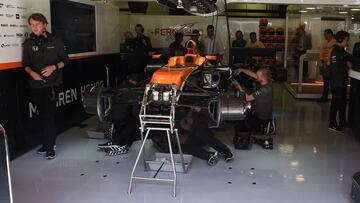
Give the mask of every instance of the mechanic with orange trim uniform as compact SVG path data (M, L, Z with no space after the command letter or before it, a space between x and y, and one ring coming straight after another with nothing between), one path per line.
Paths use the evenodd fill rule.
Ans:
M51 159L55 157L55 151L56 129L55 117L57 97L57 88L62 82L62 69L68 64L68 59L63 42L56 36L46 31L46 29L48 22L45 16L39 13L35 13L29 16L28 21L32 31L29 38L24 42L23 57L23 67L30 77L30 86L32 90L32 98L39 111L41 123L40 125L43 127L43 134L41 139L42 147L36 151L39 154L46 154L46 159Z

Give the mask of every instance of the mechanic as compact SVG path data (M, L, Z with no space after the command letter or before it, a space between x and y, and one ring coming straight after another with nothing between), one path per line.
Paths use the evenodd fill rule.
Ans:
M46 153L46 159L52 159L55 157L56 131L56 124L55 119L56 109L56 105L58 94L58 87L62 82L62 70L68 63L68 57L65 51L65 47L62 41L56 36L46 31L48 22L45 16L40 13L33 13L27 18L32 32L29 38L25 40L23 52L23 65L26 72L29 76L33 102L35 103L39 112L41 124L37 124L42 127L41 148L37 150L37 153L42 155Z
M220 156L224 158L226 162L233 161L234 157L230 149L214 136L214 133L209 129L208 125L209 119L207 113L201 111L201 108L197 107L192 107L190 111L188 111L187 115L181 119L180 124L180 130L182 147L185 153L191 154L199 158L207 161L208 165L213 166L218 162ZM211 152L205 149L206 145L216 150L215 152Z
M173 56L182 56L186 54L186 50L184 46L182 45L183 37L184 37L183 33L177 32L175 35L175 41L170 44L169 47L173 53Z
M110 140L103 144L98 144L98 149L103 150L107 156L112 156L124 154L128 153L129 150L133 142L140 139L139 132L139 127L140 125L138 115L139 107L137 102L130 103L131 97L135 102L138 99L135 93L133 96L130 92L130 95L126 94L124 97L114 98L114 103L109 114L105 119L113 124L113 128ZM130 74L124 82L124 84L119 88L131 88L138 87L141 83L137 74Z
M249 94L234 80L232 81L234 86L240 91L244 93L247 101L252 103L252 111L247 119L251 132L258 132L260 131L266 135L274 134L275 126L273 119L273 110L272 106L273 90L273 85L271 79L271 71L267 68L261 68L255 73L250 70L246 69L239 68L234 71L234 75L239 75L241 72L257 80L260 86L256 89L253 93Z
M144 35L144 29L142 25L138 23L135 27L135 31L137 35L134 39L133 41L134 51L134 58L138 59L135 62L134 60L133 69L135 69L131 72L143 75L144 73L145 68L150 59L149 52L152 48L150 38Z
M244 48L246 46L247 42L247 41L243 39L243 32L241 30L237 30L235 34L236 38L232 43L232 47ZM233 63L244 63L246 57L242 56L235 56L234 59Z
M200 40L199 41L200 34L199 30L195 29L192 32L192 34L190 38L192 40L196 43L196 48L199 55L204 56L204 46Z
M339 132L343 132L346 124L346 112L347 99L346 101L348 78L348 69L352 67L352 64L360 64L360 58L353 56L344 50L349 44L349 33L345 31L338 31L335 37L337 43L333 47L331 52L330 65L330 83L332 95L332 99L330 109L330 117L329 130L333 130ZM338 114L339 118L339 124L336 118Z

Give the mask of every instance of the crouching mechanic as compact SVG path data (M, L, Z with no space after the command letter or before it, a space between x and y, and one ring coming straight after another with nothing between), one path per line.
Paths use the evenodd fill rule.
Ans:
M199 158L207 161L208 165L213 166L218 162L220 156L224 158L226 162L231 161L235 158L234 157L230 149L214 136L214 134L208 126L209 119L206 113L201 112L201 108L197 107L192 107L192 109L188 112L186 116L181 119L180 124L180 137L182 144L183 152L191 154ZM203 148L208 146L216 150L214 153Z
M233 80L233 85L240 91L244 93L247 101L252 103L252 110L249 114L246 119L246 125L249 132L261 132L262 135L265 135L265 139L259 139L264 148L272 148L272 139L268 136L275 133L275 124L273 118L272 97L273 99L273 85L271 79L271 71L267 68L263 68L259 69L256 73L246 69L239 68L234 71L234 75L239 75L241 72L257 80L259 84L254 92L249 94L238 84L236 80Z
M114 103L110 111L109 115L105 118L107 121L112 123L111 139L107 142L103 144L99 144L98 147L99 150L103 150L107 156L112 156L124 154L128 153L129 150L133 142L140 139L139 130L140 125L138 115L139 110L138 107L136 94L127 93L123 95L123 97L120 96L115 98L113 102ZM139 83L138 81L137 74L131 74L125 82L122 87L125 88L137 87Z

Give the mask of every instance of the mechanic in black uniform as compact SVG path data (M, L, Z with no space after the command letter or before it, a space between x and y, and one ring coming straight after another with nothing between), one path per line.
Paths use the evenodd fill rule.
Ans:
M238 47L236 48L244 48L246 46L247 42L247 41L243 39L243 32L241 30L237 30L235 34L236 38L232 43L232 47L234 48ZM246 57L240 56L235 56L234 59L233 63L244 63Z
M344 50L349 44L349 33L345 31L339 31L335 36L337 43L333 47L331 54L330 63L330 83L332 94L332 98L330 110L330 117L329 130L333 130L339 132L343 131L346 124L346 119L345 114L347 102L346 97L347 93L348 75L348 69L351 68L352 64L360 64L360 58L353 56ZM339 124L336 118L338 114L339 118Z
M354 57L360 57L360 42L356 42L354 45L354 46L352 54ZM360 69L360 64L353 64L353 69Z
M169 49L170 48L173 55L174 56L181 56L185 55L187 51L186 50L184 46L182 45L183 37L184 37L183 33L178 32L176 33L175 34L175 38L174 42L173 42L169 45Z
M196 48L199 55L204 56L204 46L200 40L199 41L200 35L200 34L199 30L195 29L192 32L192 34L190 38L192 40L196 43Z
M218 139L215 137L213 132L209 129L208 122L209 122L208 113L203 112L200 107L193 106L186 116L182 117L180 124L180 138L184 152L191 154L199 158L207 161L208 165L213 166L218 162L220 156L224 158L226 162L233 161L234 157L230 149ZM211 152L203 148L206 146L210 147L217 151Z
M113 128L111 137L109 141L103 144L98 144L98 149L103 150L107 156L112 156L124 154L128 153L129 150L133 142L140 139L139 130L140 125L138 116L139 112L138 95L132 91L132 88L140 87L138 86L141 85L137 74L129 74L126 79L120 88L129 92L114 98L113 102L112 107L109 114L105 119L113 124Z
M144 70L150 59L149 52L152 48L150 38L144 35L144 29L142 25L138 23L135 27L135 31L137 35L134 39L133 41L134 51L134 58L138 60L134 61L133 68L133 73L142 74L144 74Z
M244 93L247 101L252 103L252 109L251 113L247 115L246 122L246 127L248 132L261 132L262 135L265 135L265 139L259 139L259 144L263 145L264 148L272 148L272 138L268 137L275 132L275 125L273 117L272 99L273 97L273 85L271 79L271 73L270 69L266 68L260 68L256 73L246 69L239 68L234 71L234 75L239 75L241 72L257 80L259 85L253 93L249 94L235 81L233 81L233 85L240 91Z
M42 147L36 151L39 154L46 154L46 159L51 159L55 157L56 124L55 119L57 96L57 88L62 82L62 69L68 64L68 59L63 42L56 36L46 31L46 29L48 22L45 16L39 13L35 13L29 16L28 21L32 31L29 38L25 40L23 52L23 63L25 71L30 75L30 86L32 90L32 96L33 102L37 105L42 123L38 125L43 126Z

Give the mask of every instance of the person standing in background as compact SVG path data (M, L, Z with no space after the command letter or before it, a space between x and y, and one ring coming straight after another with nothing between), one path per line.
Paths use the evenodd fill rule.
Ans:
M330 60L330 53L332 48L336 43L336 41L332 30L327 28L324 32L324 36L325 40L323 47L321 51L320 58L322 64L320 67L320 72L323 78L323 92L321 98L317 101L320 102L326 102L328 99L329 88L330 80L329 72Z
M191 38L190 39L194 41L196 44L196 48L199 55L203 56L204 54L204 46L200 40L199 41L200 34L199 30L194 29L192 32Z
M305 32L305 24L300 24L298 29L296 30L298 31L296 35L297 35L297 42L295 51L295 55L297 60L296 64L299 64L299 62L301 55L305 54L307 50L311 50L312 48L312 43L311 36ZM304 78L307 77L308 73L308 62L306 61L304 61L303 68L303 76Z
M41 122L43 133L41 140L42 144L41 148L37 150L37 154L46 154L46 159L52 159L55 157L56 127L55 118L58 87L62 82L62 70L68 63L68 57L65 51L65 47L62 41L54 35L46 31L48 22L45 16L40 13L34 13L29 16L28 21L32 32L29 38L25 40L23 52L23 65L26 72L30 77L30 85L32 92L32 98L38 109Z
M358 57L360 57L360 42L356 42L354 45L353 52L352 51L353 56ZM360 40L360 35L359 38Z
M360 58L353 56L344 50L349 44L349 40L350 34L345 31L338 31L335 37L337 42L333 47L331 52L330 65L330 83L332 95L332 99L330 109L330 118L329 129L338 132L343 132L346 125L346 118L347 92L348 79L349 75L347 70L352 67L352 64L360 64ZM339 118L339 122L337 122L337 115Z
M207 35L202 39L202 43L204 46L204 55L213 56L217 56L218 61L221 62L224 54L224 48L221 43L219 37L215 36L215 29L213 25L208 25L207 28Z
M257 39L257 36L255 32L251 32L250 35L250 42L246 44L246 48L265 48L265 46L262 42Z
M125 39L123 45L125 46L121 47L121 48L125 49L121 52L127 53L131 52L131 51L133 48L133 42L134 38L133 34L129 31L128 31L124 33L124 37Z
M232 47L235 48L235 47L244 48L246 46L247 42L247 41L243 39L243 34L241 30L237 30L239 31L236 31L235 35L236 39L232 42ZM234 59L233 63L243 63L245 61L245 57L239 56L235 56Z
M240 47L242 48L246 46L247 42L247 41L243 39L243 32L241 30L237 30L239 31L236 31L235 35L236 39L232 42L232 47Z
M129 31L128 31L124 33L124 42L120 44L121 66L120 64L120 67L121 69L117 75L121 75L121 80L125 79L128 74L132 73L132 72L134 68L132 68L136 65L135 62L136 60L134 56L134 44L133 42L134 38L133 34Z
M175 38L174 42L172 42L169 46L169 47L171 50L173 54L173 56L182 56L186 54L186 50L184 46L182 45L183 37L184 37L183 33L177 32L179 33L175 33Z
M135 31L137 35L133 41L134 49L134 56L136 59L136 61L134 61L134 67L133 73L143 74L145 70L145 68L150 59L149 52L152 48L150 38L144 35L144 29L142 25L138 23L135 27Z

